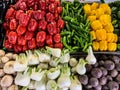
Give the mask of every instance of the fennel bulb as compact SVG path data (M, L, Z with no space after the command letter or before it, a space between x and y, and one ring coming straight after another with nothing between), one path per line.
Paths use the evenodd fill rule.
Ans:
M40 81L36 81L35 84L35 90L46 90L46 75L44 75Z
M68 63L70 59L70 54L68 53L63 54L60 58L60 62L63 63Z
M92 47L90 45L88 49L88 54L86 58L86 59L88 62L88 64L95 64L97 60L96 59L93 53Z
M20 72L25 71L25 69L26 69L28 65L28 61L26 55L22 53L23 54L21 54L18 56L17 56L13 67L15 71Z
M40 81L45 73L45 71L40 70L42 69L36 70L34 67L32 70L31 76L30 76L32 80L39 81Z
M59 64L60 60L60 58L54 57L53 56L49 63L50 66L55 67Z
M28 50L29 51L26 51L28 61L28 65L34 65L39 64L39 60L37 55L34 53L33 55L32 51Z
M60 77L58 78L57 83L59 87L59 88L63 89L61 88L69 88L71 84L70 75L70 70L68 66L69 65L65 65L64 67L63 65L61 72L62 70Z
M57 68L52 68L48 71L47 76L49 79L56 79L60 74L60 67L55 67Z
M46 89L49 90L58 90L57 87L58 89L57 82L56 84L55 80L50 80L47 82Z
M71 81L70 90L82 90L82 85L76 76L72 77L71 76Z
M28 68L23 72L25 73L17 72L17 74L15 78L15 84L20 86L24 86L24 87L29 85L30 81L30 73Z
M79 61L76 67L76 72L81 75L85 74L86 73L86 69L85 65L87 64L84 59L80 58L82 59L79 59Z
M70 58L70 59L69 63L71 67L75 67L77 65L78 61L77 62L76 58Z
M28 89L35 89L35 81L31 80L28 86Z
M54 56L55 57L60 57L61 55L61 49L57 48L46 47L48 53Z

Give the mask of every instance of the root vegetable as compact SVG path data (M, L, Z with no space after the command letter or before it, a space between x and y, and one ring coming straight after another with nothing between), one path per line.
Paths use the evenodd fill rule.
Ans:
M5 51L4 50L0 50L0 57L3 57L5 55Z
M111 71L111 75L112 77L116 77L118 75L118 71L115 69Z
M101 77L99 81L100 81L100 85L105 85L107 82L107 78L105 77Z
M104 65L104 61L102 60L100 60L99 63L99 65L102 65L100 66Z
M19 90L17 85L10 85L12 86L8 87L8 90Z
M17 54L13 54L13 59L15 60L16 59L18 55Z
M5 74L5 73L3 69L0 69L0 77L4 76Z
M108 70L113 70L115 66L114 62L110 61L111 60L106 60L104 64L104 67Z
M4 65L3 63L0 63L0 69L3 69Z
M9 59L13 59L13 53L6 53L5 56L9 58Z
M108 72L104 67L99 68L101 69L103 77L104 75L105 77L108 73Z
M119 63L120 62L120 58L117 56L113 56L113 58L112 58L115 63Z
M92 87L95 87L99 85L99 82L97 78L92 77L92 79L91 77L89 82L91 86L92 84Z
M9 58L5 56L1 58L2 63L5 63L9 61Z
M116 70L119 71L120 71L120 63L116 63L115 66L116 66Z
M120 74L118 74L117 78L116 76L116 80L120 85Z
M10 74L16 73L15 72L15 71L13 67L14 67L14 65L15 61L11 61L7 62L4 66L4 68L3 68L5 73Z
M117 82L114 81L110 81L108 84L109 90L119 90L119 86Z
M83 75L79 76L80 83L81 82L83 85L87 85L88 83L88 79L87 75Z
M89 72L92 70L92 65L86 64L86 71Z
M91 73L93 77L98 78L100 78L102 76L102 72L101 69L97 68L93 68L95 69L92 69Z
M102 90L102 86L100 85L99 85L95 87L95 90Z
M0 85L3 87L9 87L13 82L13 77L10 75L5 75L1 80Z
M113 80L111 76L109 75L106 76L107 80L112 81Z

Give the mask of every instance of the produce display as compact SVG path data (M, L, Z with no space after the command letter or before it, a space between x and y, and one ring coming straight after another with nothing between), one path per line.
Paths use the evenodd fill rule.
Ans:
M15 52L23 52L30 49L41 48L42 48L47 45L47 46L59 48L63 48L63 46L60 40L61 38L60 32L61 30L64 26L64 22L61 18L60 16L62 12L62 8L60 4L60 0L55 1L53 0L48 1L48 2L43 0L39 1L29 0L24 1L22 0L18 0L16 3L16 4L10 6L10 7L7 11L5 17L5 21L3 24L3 26L6 31L6 35L4 43L5 48L10 49L14 49Z
M117 47L117 43L116 43L118 39L118 38L117 34L115 34L113 33L114 29L113 24L112 26L111 15L111 9L108 4L102 3L104 4L93 3L90 5L91 4L86 4L84 7L84 11L87 15L89 21L90 19L91 25L91 32L90 32L92 35L93 44L92 44L94 51L107 51L105 50L110 51L116 51Z
M11 0L7 6L6 11L0 13L0 90L120 90L120 56L119 58L120 53L114 51L120 51L120 31L119 33L120 25L120 1L113 2L108 4L103 2L104 0L100 3L95 2L89 3L82 3L77 0L70 1L58 0L20 0L14 1Z
M86 73L86 69L85 65L87 64L91 65L96 63L96 59L94 55L91 47L89 47L89 52L86 58L86 61L84 57L79 57L79 59L73 58L75 57L70 57L68 50L65 50L61 51L61 49L57 48L46 47L46 51L45 49L40 50L37 49L33 51L29 50L25 52L27 53L14 54L10 53L4 54L6 53L2 50L0 50L1 60L0 65L2 65L0 71L0 78L1 76L0 84L1 88L7 90L12 90L14 89L12 88L17 88L13 90L31 90L31 89L36 90L69 90L67 89L74 90L82 90L82 85L78 78L78 75L83 75Z
M62 17L65 22L65 26L63 30L62 28L61 34L62 38L62 40L61 40L65 48L69 49L72 52L81 51L86 52L88 48L88 47L92 45L92 38L90 32L89 34L90 30L90 23L88 19L87 21L87 15L84 13L83 8L84 4L83 4L78 1L70 2L63 1L62 4L63 9L62 13Z
M120 26L120 11L119 4L120 6L120 1L117 1L109 4L111 8L112 12L111 14L112 18L112 23L114 27L115 31L114 29L114 34L115 32L118 36L118 43L117 48L119 52L120 48L120 32L119 34Z
M85 89L86 90L118 90L120 89L119 85L120 87L120 57L118 56L110 55L112 56L108 55L99 55L95 56L97 57L97 62L93 65L86 65L86 71L87 71L85 75L81 75L80 74L79 79Z

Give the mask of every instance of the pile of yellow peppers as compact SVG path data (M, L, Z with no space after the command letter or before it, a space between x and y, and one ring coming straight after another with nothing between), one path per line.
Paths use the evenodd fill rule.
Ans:
M102 3L104 4L93 3L91 4L86 4L84 7L84 11L86 14L89 21L90 19L91 25L91 31L90 33L92 34L93 44L92 43L93 47L93 50L96 51L115 51L117 49L117 45L116 43L118 39L118 36L117 35L113 33L114 29L114 28L111 22L111 9L108 4Z

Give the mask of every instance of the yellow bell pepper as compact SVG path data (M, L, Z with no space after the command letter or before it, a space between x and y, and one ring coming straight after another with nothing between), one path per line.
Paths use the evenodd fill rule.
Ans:
M91 23L92 22L96 20L96 16L92 15L93 16L88 16L88 21L89 19Z
M94 30L102 29L103 27L100 21L98 20L96 20L91 23L91 28Z
M102 8L98 8L97 10L96 8L96 17L98 18L102 15L104 15L104 10Z
M91 12L91 6L89 4L85 4L87 5L84 5L84 10L85 14L89 15Z
M99 4L95 2L93 2L91 6L91 10L96 10L98 8Z
M95 41L93 41L92 46L93 46L93 50L96 51L100 50L99 49L99 42Z
M101 15L99 19L103 26L105 26L110 23L111 23L111 16L106 14L102 15Z
M103 8L105 14L107 14L111 15L111 9L108 4L104 3L102 4L100 4L99 8Z
M99 45L100 51L106 51L107 49L107 41L100 41Z
M110 23L108 24L103 28L108 32L106 33L112 33L114 31L114 27L113 27L112 23Z
M92 10L90 14L91 15L97 16L96 15L96 10Z
M116 51L117 47L117 44L115 43L108 43L108 51Z
M95 31L92 31L90 32L92 36L92 40L95 40L96 38L96 36Z
M106 30L104 29L99 29L101 30L96 30L96 38L98 41L102 40L106 40L107 36Z
M112 41L116 43L118 41L118 37L117 34L114 34L114 41Z
M116 39L113 38L115 38L114 33L107 33L107 42L112 42Z

